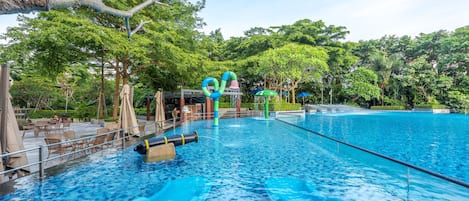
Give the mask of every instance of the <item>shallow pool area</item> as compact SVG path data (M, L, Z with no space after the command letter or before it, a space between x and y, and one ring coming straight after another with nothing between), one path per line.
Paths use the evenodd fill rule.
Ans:
M199 131L199 142L176 147L177 156L174 160L150 163L145 163L142 156L132 150L135 145L124 150L109 150L91 156L83 163L71 166L65 171L59 171L41 182L28 178L20 178L15 185L16 191L0 197L0 200L130 200L140 197L149 197L161 191L168 182L194 177L203 178L209 190L200 195L201 200L276 200L276 185L283 182L301 181L299 200L309 200L313 197L335 200L463 200L469 197L468 189L407 167L336 142L278 120L267 120L249 117L251 118L221 119L219 127L212 127L212 121L198 121L190 123L164 134L168 136Z

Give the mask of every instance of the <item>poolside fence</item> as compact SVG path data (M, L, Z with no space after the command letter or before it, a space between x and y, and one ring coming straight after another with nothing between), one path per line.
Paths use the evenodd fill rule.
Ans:
M45 145L40 145L36 147L0 155L0 159L6 162L10 159L25 153L28 157L29 164L22 166L0 171L0 184L25 176L33 174L37 174L39 179L43 179L46 176L44 172L46 169L60 165L66 162L86 157L101 150L113 148L123 149L134 144L140 139L144 139L159 135L167 131L175 128L187 122L198 120L213 118L214 113L198 113L192 116L186 115L182 118L170 119L164 121L154 122L154 121L143 123L138 126L140 133L136 134L131 134L127 132L135 128L119 129L115 128L101 132L97 130L96 133L81 134L77 137L72 139L51 141L46 142ZM251 110L238 112L230 111L225 112L221 118L233 118L253 116L261 116L263 111L252 111Z

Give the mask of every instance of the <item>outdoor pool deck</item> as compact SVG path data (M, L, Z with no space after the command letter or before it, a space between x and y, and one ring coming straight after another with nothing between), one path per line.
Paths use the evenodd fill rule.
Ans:
M79 136L96 133L96 130L103 127L99 124L91 124L91 122L83 122L81 123L71 123L70 128L64 129L67 130L71 130L75 131L76 135ZM29 149L39 147L37 146L43 145L45 146L46 144L44 140L44 132L40 132L38 137L34 137L34 131L32 130L27 130L24 137L24 145L25 149ZM39 161L39 152L35 151L31 152L27 152L27 156L29 163L34 163ZM31 167L30 168L31 172L35 172L39 170L37 166L33 166Z

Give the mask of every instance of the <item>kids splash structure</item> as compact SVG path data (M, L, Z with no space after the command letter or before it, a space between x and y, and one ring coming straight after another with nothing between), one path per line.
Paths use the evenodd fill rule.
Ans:
M256 93L256 96L263 96L265 97L264 108L264 113L265 119L268 119L269 117L269 96L278 96L278 95L275 91L269 90L263 90Z
M239 85L238 83L236 74L230 71L226 71L222 76L222 79L220 85L216 78L210 77L205 78L202 83L202 90L205 96L210 98L213 99L214 105L214 119L213 126L216 127L218 126L218 119L219 115L218 112L219 102L219 98L223 95L226 85L226 83L231 76L231 84L229 88L234 89L239 89ZM211 93L208 88L208 84L212 83L215 90Z

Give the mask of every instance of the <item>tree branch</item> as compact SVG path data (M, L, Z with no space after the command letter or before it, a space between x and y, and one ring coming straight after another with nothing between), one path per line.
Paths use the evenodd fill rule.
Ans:
M65 8L77 6L84 6L92 8L99 12L107 13L115 16L122 17L132 17L134 13L148 6L153 3L167 6L167 4L162 3L157 0L148 0L138 5L127 11L120 10L107 6L100 0L0 0L0 14L28 13L34 11L45 11L50 9L59 8Z
M149 23L153 21L149 20L147 21L141 21L139 25L133 30L130 32L130 36L129 37L131 36L143 28L143 25Z
M154 61L149 63L143 64L132 70L129 74L129 75L133 75L135 74L142 69L146 67L152 65L156 65L160 63L158 62Z

